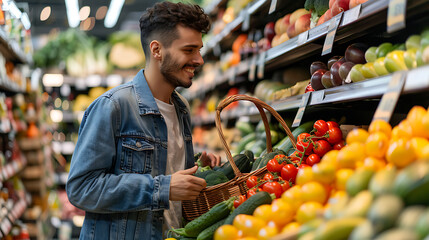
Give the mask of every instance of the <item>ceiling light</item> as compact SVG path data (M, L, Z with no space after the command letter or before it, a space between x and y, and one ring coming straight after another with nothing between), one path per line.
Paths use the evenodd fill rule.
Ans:
M47 20L50 17L51 13L51 8L50 6L46 6L41 12L40 16L40 20L43 21Z
M99 20L103 19L106 16L107 10L108 9L107 6L102 6L98 8L96 12L96 19Z
M52 121L57 123L62 121L63 119L63 112L60 110L51 110L50 113L50 117Z
M62 74L45 74L43 77L42 81L44 86L49 87L57 87L62 85L64 81L64 78Z
M79 12L80 21L82 21L88 18L90 14L90 8L89 6L85 6L81 8Z
M67 11L67 16L68 22L70 27L74 28L78 26L80 21L79 14L79 9L78 0L65 0L66 7Z
M111 0L107 13L105 18L104 25L106 28L111 28L115 26L117 22L122 8L125 0Z

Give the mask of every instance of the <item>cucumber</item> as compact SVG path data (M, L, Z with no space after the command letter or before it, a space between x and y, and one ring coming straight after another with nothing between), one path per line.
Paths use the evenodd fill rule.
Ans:
M232 224L234 219L237 215L242 214L252 215L255 209L259 206L265 204L271 204L272 200L272 198L270 194L266 192L263 191L259 192L249 198L234 210L225 220L224 225L231 224Z
M246 154L238 154L233 157L234 162L240 171L240 172L245 173L246 173L250 172L251 168L251 161ZM235 174L230 163L228 162L226 162L226 163L222 165L220 170L218 171L222 171L229 180L233 179L235 176Z
M225 220L226 219L222 219L204 230L198 235L197 240L212 240L214 236L214 234L217 229L218 228L224 224Z
M236 151L239 152L240 152L245 149L245 146L249 143L256 140L256 134L257 133L253 132L246 135L240 140L238 146L237 144Z
M243 136L253 132L254 134L255 128L250 122L241 121L237 121L235 125L235 127L239 130L242 135Z
M254 156L253 152L249 150L246 150L242 153L245 155L246 155L250 162L253 163L254 161Z
M295 139L299 136L298 135L305 132L308 133L313 129L313 121L309 121L301 125L292 131L292 135L296 138ZM284 138L278 143L274 146L273 147L281 150L285 152L286 152L291 148L293 147L292 143L289 137L287 136Z
M214 206L207 212L190 222L185 225L184 229L188 237L197 237L201 232L215 223L227 217L230 213L233 208L233 202L235 198L231 198L227 200L219 203Z
M274 151L273 152L266 154L263 156L259 164L256 169L258 169L262 168L267 165L268 161L275 157L278 153Z

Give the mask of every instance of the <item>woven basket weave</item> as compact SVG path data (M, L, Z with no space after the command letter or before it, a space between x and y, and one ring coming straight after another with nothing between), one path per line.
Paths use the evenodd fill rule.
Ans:
M216 116L215 121L219 136L223 144L227 159L229 162L235 174L234 178L227 182L205 188L195 200L187 200L182 202L183 214L186 220L190 221L198 217L208 211L212 207L218 203L228 199L234 196L238 196L246 193L248 189L246 185L247 179L251 176L261 176L267 172L266 166L249 173L241 173L234 161L229 148L225 140L221 125L220 116L221 111L227 106L233 102L243 100L252 101L257 108L262 118L265 127L266 139L267 153L272 152L272 145L269 124L264 109L271 113L279 122L281 124L289 138L290 138L294 148L296 148L296 140L284 120L274 109L264 102L256 98L241 94L237 95L233 95L221 101L216 109Z

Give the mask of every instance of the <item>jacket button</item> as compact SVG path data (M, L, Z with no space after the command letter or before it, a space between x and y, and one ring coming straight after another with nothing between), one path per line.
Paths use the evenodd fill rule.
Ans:
M136 144L137 145L135 146L140 148L142 145L142 143L141 142L137 142Z

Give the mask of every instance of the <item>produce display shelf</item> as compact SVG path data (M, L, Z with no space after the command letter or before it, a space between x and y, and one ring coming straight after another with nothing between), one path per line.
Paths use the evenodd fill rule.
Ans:
M24 158L26 157L20 156L22 157L13 160L9 163L2 167L0 173L0 182L1 182L5 181L14 176L19 172L27 165L27 160Z
M379 98L385 93L392 78L393 74L344 85L328 89L311 92L307 106L312 106L332 103L336 103L352 101L356 101L373 98ZM404 94L420 92L429 92L429 66L424 66L409 71L405 71L406 75L406 80L402 92ZM268 103L277 111L285 111L299 108L304 95L296 95L280 100ZM241 116L249 116L259 114L257 108L253 106L247 106L231 111L227 111L222 117L222 119L235 119ZM214 112L203 117L193 117L193 125L198 125L213 124L215 119Z
M204 9L205 13L212 15L214 15L218 7L226 4L227 2L227 0L212 0Z
M7 36L7 34L4 29L0 28L0 51L8 58L19 62L28 64L32 64L32 59L30 55L25 54L19 45L15 40L11 39Z
M5 217L0 220L0 227L1 233L4 236L8 235L12 228L16 220L20 218L26 209L28 205L29 199L25 199L30 197L27 195L23 198L19 199L7 213Z
M13 82L8 78L4 78L6 79L0 79L0 91L8 92L13 93L22 93L25 91L24 87L20 87L17 83Z
M257 55L257 59L264 57L264 67L266 72L295 62L317 51L321 51L323 46L313 42L326 36L330 22L328 21L299 35L281 44L266 51L265 56ZM357 38L368 29L386 22L387 9L389 4L388 0L371 0L345 12L335 38L335 42L352 37ZM227 81L232 85L234 84L234 77L248 73L251 68L251 59L242 60L239 65L229 68L223 74L220 69L213 84L203 84L200 89L193 89L189 91L185 97L189 100L202 95L214 89L219 85ZM429 2L422 0L409 0L407 3L407 13L411 16L426 10L429 6ZM216 35L215 42L219 43L225 34ZM304 36L307 40L303 41L301 36ZM237 18L240 22L243 18ZM226 32L230 29L224 29Z

